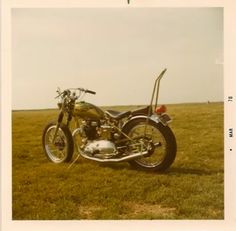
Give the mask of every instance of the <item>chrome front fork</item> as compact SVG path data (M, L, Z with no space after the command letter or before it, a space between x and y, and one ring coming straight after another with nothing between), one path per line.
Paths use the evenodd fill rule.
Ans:
M58 131L60 126L63 119L64 113L61 111L59 114L57 123L56 128L56 129L55 133L53 137L53 141L52 142L54 143L57 136Z

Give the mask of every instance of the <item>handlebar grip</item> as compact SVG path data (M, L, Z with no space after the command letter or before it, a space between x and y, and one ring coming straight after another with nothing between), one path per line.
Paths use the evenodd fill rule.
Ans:
M94 94L95 96L96 92L89 90L85 90L86 93Z

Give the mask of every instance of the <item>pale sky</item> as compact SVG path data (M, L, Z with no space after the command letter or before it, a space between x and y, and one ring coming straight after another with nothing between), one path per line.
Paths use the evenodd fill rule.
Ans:
M13 109L36 109L56 107L56 88L82 87L96 91L98 95L92 96L87 95L84 99L97 105L140 105L149 104L155 77L166 67L167 71L161 83L159 103L173 103L223 101L223 8L90 8L58 9L19 9L12 9L12 75Z

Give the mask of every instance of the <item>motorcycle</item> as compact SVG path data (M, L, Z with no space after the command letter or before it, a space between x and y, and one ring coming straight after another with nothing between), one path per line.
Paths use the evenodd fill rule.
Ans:
M143 170L154 171L164 171L172 164L176 156L176 140L172 131L168 125L172 120L166 113L166 105L157 106L158 97L159 93L160 81L167 69L164 69L160 74L155 81L151 99L150 105L138 109L125 111L105 110L87 102L80 100L85 94L97 94L94 91L81 88L70 88L63 91L57 89L58 106L60 111L56 122L49 123L44 129L42 137L43 148L46 155L49 160L57 164L71 161L75 148L78 155L90 160L105 163L117 163L127 161L133 166ZM155 105L153 105L154 97L155 95ZM74 125L72 127L72 121L74 121Z

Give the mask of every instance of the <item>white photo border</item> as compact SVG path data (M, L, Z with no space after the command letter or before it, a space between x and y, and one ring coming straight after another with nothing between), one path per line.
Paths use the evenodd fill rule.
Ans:
M0 143L1 153L0 167L1 173L1 209L0 214L1 230L5 231L22 230L26 231L51 230L81 230L85 231L96 230L128 230L135 229L136 231L147 230L151 231L162 230L216 230L232 231L236 226L236 201L235 190L236 180L235 175L236 157L235 153L236 149L234 138L229 136L229 129L236 130L234 116L236 96L235 94L236 90L235 70L236 62L236 0L133 0L128 4L127 0L72 0L68 1L64 0L49 0L45 1L35 0L2 0L1 5L1 84L0 95L1 93L0 110L1 114L0 119L1 138ZM11 123L12 86L11 67L11 12L13 8L75 8L78 7L121 7L123 8L130 7L224 7L224 112L225 116L224 125L224 145L225 167L225 179L224 183L225 187L225 197L224 220L176 220L142 221L137 220L127 221L12 221L12 190L11 143L12 130Z

